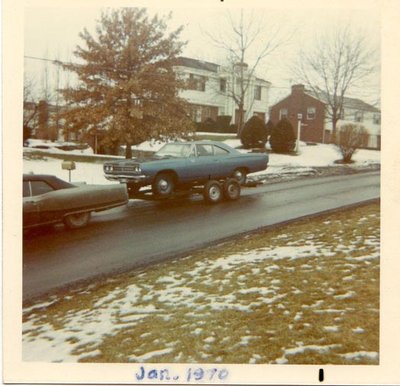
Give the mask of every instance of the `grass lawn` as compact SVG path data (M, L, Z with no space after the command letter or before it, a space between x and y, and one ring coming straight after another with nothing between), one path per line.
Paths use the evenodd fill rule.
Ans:
M377 203L257 232L223 244L198 251L190 256L149 267L38 300L25 306L23 316L23 359L30 361L135 362L314 364L379 364L379 313L380 209Z

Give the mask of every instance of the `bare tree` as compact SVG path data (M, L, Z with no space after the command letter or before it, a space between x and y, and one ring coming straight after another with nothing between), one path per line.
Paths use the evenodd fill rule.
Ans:
M365 127L361 125L348 124L341 126L338 130L338 134L335 138L335 143L339 149L339 150L342 155L342 163L351 163L353 154L355 153L357 149L367 146L369 137L368 132Z
M265 19L255 16L254 12L244 14L242 9L238 20L234 19L231 14L227 15L228 26L226 30L217 35L206 33L216 47L221 49L226 53L227 67L226 82L223 92L234 101L238 111L238 134L240 134L244 124L244 118L247 98L249 109L254 101L254 95L249 94L255 76L256 70L260 63L275 51L279 47L289 40L289 36L282 36L281 26L277 24L268 26L268 31L266 28Z
M340 27L329 33L318 35L314 47L310 51L298 53L299 61L292 70L297 79L306 85L318 99L323 100L326 104L326 113L332 124L332 133L333 141L336 134L336 128L338 120L342 116L345 98L350 89L360 85L377 67L372 63L376 50L370 47L367 36L351 28L350 23L342 27Z
M32 123L38 112L38 105L36 102L34 95L34 91L35 83L33 79L25 74L24 76L23 95L23 142L31 136L31 132L33 128Z

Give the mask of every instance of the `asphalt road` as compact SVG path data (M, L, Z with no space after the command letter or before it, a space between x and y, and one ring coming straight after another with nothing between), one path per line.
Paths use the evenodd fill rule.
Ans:
M88 227L79 230L67 231L62 225L50 230L40 230L24 236L23 245L23 296L25 300L29 299L81 280L86 280L97 276L126 271L134 267L149 264L181 254L231 236L294 219L380 197L380 172L351 175L297 180L243 189L241 198L235 202L225 202L215 205L206 204L198 197L161 203L135 200L131 200L127 206L100 213L94 215Z

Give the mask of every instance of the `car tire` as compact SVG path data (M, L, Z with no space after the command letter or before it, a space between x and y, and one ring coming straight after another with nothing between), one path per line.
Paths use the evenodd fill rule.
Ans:
M246 169L242 168L237 168L233 173L232 177L236 179L239 183L240 185L244 185L246 183L247 177L247 173Z
M66 216L65 216L63 221L66 227L70 229L75 229L83 227L87 225L91 217L91 213L89 212L82 212L84 213L80 213L70 214Z
M175 183L174 176L170 173L161 173L156 176L152 185L152 191L155 196L159 198L165 198L170 197L173 193L175 189Z
M223 190L222 186L219 182L214 180L210 180L205 184L204 188L204 192L203 192L206 202L214 204L219 202L222 200L223 196Z
M223 192L224 196L227 200L235 200L239 199L241 192L240 182L233 178L230 178L224 182L223 188Z

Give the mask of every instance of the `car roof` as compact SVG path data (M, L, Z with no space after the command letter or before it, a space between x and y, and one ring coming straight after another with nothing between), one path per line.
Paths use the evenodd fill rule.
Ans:
M53 175L43 174L23 174L23 181L45 181L49 184L54 188L57 189L61 189L75 186Z
M23 174L23 180L35 181L36 180L44 180L58 178L53 175L43 174L25 173L27 174Z
M182 141L170 142L170 143L189 144L203 144L214 145L230 149L237 150L233 148L225 143L221 141L209 140L195 140L193 141Z

